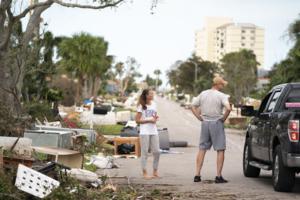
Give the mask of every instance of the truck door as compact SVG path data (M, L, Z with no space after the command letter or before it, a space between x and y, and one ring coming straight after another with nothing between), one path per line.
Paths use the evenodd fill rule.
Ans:
M263 159L265 161L270 161L270 145L271 141L272 131L273 127L275 129L274 124L275 124L274 120L275 120L274 116L275 116L274 110L278 100L281 94L281 90L279 89L277 90L275 90L271 96L270 100L265 111L261 114L262 130L262 135L261 135L259 143L261 151L261 159Z
M264 113L265 111L268 103L272 94L273 93L269 93L262 101L257 116L255 116L251 125L251 133L250 137L251 141L251 150L252 156L258 159L263 159L262 152L263 151L262 146L262 137L264 136L263 132L264 122L263 123Z

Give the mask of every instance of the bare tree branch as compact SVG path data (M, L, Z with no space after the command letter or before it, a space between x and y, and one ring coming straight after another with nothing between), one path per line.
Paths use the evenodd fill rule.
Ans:
M97 6L90 5L86 5L75 3L67 3L60 0L52 0L56 3L62 6L67 7L77 8L90 9L103 9L109 7L114 7L125 1L126 0L119 0L115 2L103 4L101 4Z
M31 16L27 25L23 38L22 43L25 48L26 48L30 41L33 37L34 36L34 32L35 28L39 25L41 19L40 17L42 13L43 12L47 9L53 4L51 2L50 4L46 4L46 5L35 8L34 11Z
M32 5L27 7L23 12L16 16L15 15L15 19L17 19L17 20L22 18L26 16L30 11L35 9L39 7L47 6L51 6L49 5L53 4L53 0L48 0L48 1L36 3Z

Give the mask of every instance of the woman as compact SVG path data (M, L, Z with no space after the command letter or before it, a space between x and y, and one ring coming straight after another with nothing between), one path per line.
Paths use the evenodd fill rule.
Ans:
M153 178L149 176L148 175L146 166L149 148L149 146L154 158L153 161L153 176L154 178L159 177L158 172L158 167L160 154L159 143L158 131L157 130L156 123L158 119L156 106L153 100L154 94L153 90L145 89L140 96L139 101L136 118L136 122L140 125L140 131L141 153L141 161L144 179L148 179Z

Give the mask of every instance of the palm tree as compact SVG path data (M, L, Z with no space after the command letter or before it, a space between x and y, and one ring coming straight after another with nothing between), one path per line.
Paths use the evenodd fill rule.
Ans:
M79 33L81 34L76 34L71 38L67 38L62 41L58 49L58 53L61 58L60 65L67 69L74 77L78 79L78 82L76 96L76 102L80 101L83 95L82 93L85 87L84 96L89 95L95 95L98 87L97 83L101 84L100 83L100 79L108 70L110 66L113 59L112 56L107 56L108 43L101 37L94 37L89 34L85 33ZM89 93L91 94L87 94L87 86L90 86Z
M158 86L159 77L161 74L161 70L157 69L154 71L154 73L156 76L155 88L157 92Z

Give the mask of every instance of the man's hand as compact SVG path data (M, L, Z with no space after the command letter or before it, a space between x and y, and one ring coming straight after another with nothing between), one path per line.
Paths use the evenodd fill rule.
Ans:
M193 113L198 120L203 121L203 118L202 118L200 110L196 107L194 106L193 105L191 109Z

